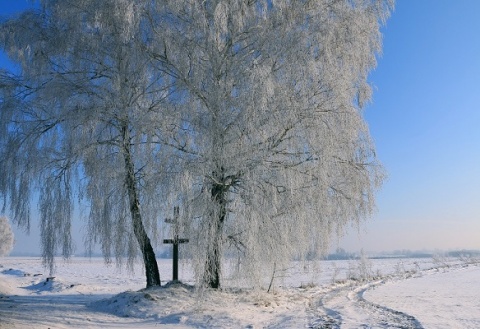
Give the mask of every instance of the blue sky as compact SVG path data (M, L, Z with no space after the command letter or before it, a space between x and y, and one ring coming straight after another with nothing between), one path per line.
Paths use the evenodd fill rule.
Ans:
M366 118L377 147L377 154L387 169L389 177L378 197L378 213L362 228L360 236L353 232L339 243L349 249L362 247L366 250L421 249L480 248L480 21L477 16L480 11L480 0L399 0L396 4L396 9L384 28L384 49L377 68L370 77L375 87L373 102L366 110Z
M360 227L360 233L353 229L332 247L339 246L351 251L365 250L372 251L403 249L423 250L467 248L480 250L480 110L480 21L477 16L480 11L480 0L398 0L394 12L383 29L384 37L383 55L379 58L378 67L369 77L375 88L373 101L366 110L365 115L377 147L377 153L388 173L388 178L378 196L378 212ZM38 251L39 231L34 223L30 238L16 229L17 244L14 250L18 252ZM0 0L0 11L2 15L21 9L32 2L25 0ZM80 238L76 250L83 250ZM4 65L3 59L0 55L0 65Z

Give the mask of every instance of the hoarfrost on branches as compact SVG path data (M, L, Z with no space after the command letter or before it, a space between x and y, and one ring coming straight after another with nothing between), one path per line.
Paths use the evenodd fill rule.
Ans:
M66 258L72 253L71 224L74 203L83 204L87 222L86 244L89 249L99 244L107 262L114 255L119 262L127 255L129 265L140 249L144 261L148 286L159 285L160 281L151 239L157 240L157 214L159 208L161 184L164 162L163 150L148 131L154 126L158 130L166 121L160 109L166 86L160 83L161 77L152 69L142 52L142 30L140 26L141 2L123 1L103 1L100 6L97 1L50 1L44 0L40 11L30 11L2 25L1 38L8 55L20 65L21 74L3 73L5 101L2 105L2 133L8 139L2 146L3 158L1 164L7 176L0 184L5 203L9 205L15 223L29 227L29 203L33 190L38 190L44 262L53 268L54 254L59 251Z
M1 25L0 36L4 50L20 65L20 74L1 71L1 150L0 169L8 174L0 179L0 191L17 224L28 227L33 190L41 191L39 199L44 259L52 265L54 252L60 248L64 257L71 254L70 224L74 204L82 204L88 209L86 245L100 244L106 259L128 255L131 261L140 247L146 268L147 286L160 284L152 247L158 239L158 219L167 217L175 206L180 206L179 230L190 239L188 247L199 285L219 288L222 276L221 263L225 256L236 260L239 275L258 286L266 273L297 257L326 252L332 234L340 235L348 224L357 225L374 211L374 194L385 178L361 111L372 95L367 79L381 49L380 27L394 6L392 0L307 0L303 1L269 0L143 1L43 0L41 11L31 11Z
M177 136L168 143L176 150L179 171L169 200L183 203L185 229L192 242L190 248L199 283L212 287L220 287L222 255L238 256L239 268L244 275L256 282L275 264L279 266L293 257L301 257L313 251L319 254L326 251L331 233L340 234L349 222L357 225L374 210L374 191L380 186L384 176L362 115L362 108L372 95L366 76L376 64L376 55L381 49L380 25L388 16L393 4L389 1L344 1L324 0L320 1L160 1L150 19L153 37L149 50L160 70L175 81L174 96L169 97L182 114Z
M0 256L5 256L9 254L13 248L14 244L14 235L11 227L9 222L7 218L3 216L0 216Z

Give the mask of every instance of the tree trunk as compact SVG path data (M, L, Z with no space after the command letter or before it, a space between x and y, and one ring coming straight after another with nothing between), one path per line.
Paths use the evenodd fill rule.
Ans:
M134 165L132 160L131 153L130 138L127 124L124 124L122 128L123 146L126 174L126 186L128 194L134 232L136 238L141 250L144 262L146 277L146 287L159 286L161 285L160 276L155 254L149 238L146 232L142 221L140 209L140 203L136 186Z
M214 229L214 234L210 252L207 255L206 283L208 287L216 289L220 288L221 259L222 249L222 241L223 225L225 217L224 215L220 215L215 219L215 223L212 224L216 226Z
M220 288L221 261L222 249L222 241L223 227L226 216L226 186L215 182L211 189L212 198L217 204L219 209L218 213L214 211L213 220L213 235L211 247L207 254L207 260L204 278L205 283L208 287L216 289Z

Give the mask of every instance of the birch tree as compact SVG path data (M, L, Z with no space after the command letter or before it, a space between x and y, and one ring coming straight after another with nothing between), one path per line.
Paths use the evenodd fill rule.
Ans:
M114 255L119 262L126 255L130 265L140 249L145 269L147 287L160 285L160 277L151 238L157 240L157 221L164 169L168 164L163 150L148 131L154 125L157 130L168 122L161 105L168 88L143 54L141 44L146 36L142 28L141 13L146 9L140 1L67 1L44 0L40 2L42 9L30 11L1 25L1 39L4 50L19 66L19 75L3 72L2 137L3 137L1 168L6 175L0 179L0 189L16 223L28 227L30 215L29 203L38 191L43 255L45 263L53 267L54 256L59 250L65 258L72 252L71 227L73 207L78 199L88 209L86 242L89 249L99 244L107 262Z
M191 241L190 246L198 283L215 288L220 287L223 255L234 252L238 257L239 271L255 281L272 268L312 251L325 252L332 234L340 235L348 224L357 225L371 214L374 208L375 192L381 185L384 176L361 111L371 97L371 89L367 81L368 73L376 64L376 56L381 50L380 26L389 15L393 2L383 0L324 0L306 1L234 0L180 1L156 1L156 8L149 17L152 39L147 49L156 63L156 69L172 79L175 84L174 94L168 100L178 105L183 121L174 138L167 142L175 151L177 167L182 169L172 184L169 200L183 203L182 223Z

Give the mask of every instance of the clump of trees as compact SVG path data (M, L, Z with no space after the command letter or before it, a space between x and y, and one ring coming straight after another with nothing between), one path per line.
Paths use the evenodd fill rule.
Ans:
M14 244L14 235L12 229L8 220L5 216L0 216L0 256L5 256L9 254L13 248Z
M70 230L74 204L82 203L88 207L86 244L92 248L99 243L107 260L113 256L120 262L126 254L130 265L139 250L145 265L147 287L161 284L154 252L160 222L176 205L182 209L178 224L191 241L188 245L199 285L220 288L222 259L225 254L238 257L240 273L256 283L273 264L279 266L294 257L326 251L331 233L340 234L347 224L358 224L374 210L374 194L385 178L361 111L372 95L367 79L381 49L380 28L394 4L387 0L323 0L294 2L278 0L169 1L87 0L42 0L39 7L0 25L0 42L9 57L18 64L17 72L1 71L0 167L5 176L0 179L0 192L16 224L29 227L31 198L39 192L43 257L51 267L58 249L67 258L72 250Z

